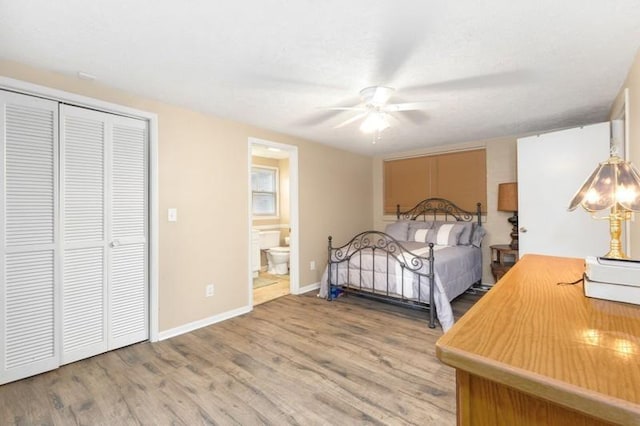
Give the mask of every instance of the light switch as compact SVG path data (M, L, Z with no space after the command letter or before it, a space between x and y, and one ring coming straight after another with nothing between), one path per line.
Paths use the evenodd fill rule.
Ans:
M175 208L169 208L168 211L168 221L171 222L177 222L177 209Z

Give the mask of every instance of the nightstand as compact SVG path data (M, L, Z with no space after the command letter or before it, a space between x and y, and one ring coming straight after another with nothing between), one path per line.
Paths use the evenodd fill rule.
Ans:
M497 281L518 261L518 249L513 249L507 244L502 244L500 245L494 245L490 246L491 252L491 270L496 283Z

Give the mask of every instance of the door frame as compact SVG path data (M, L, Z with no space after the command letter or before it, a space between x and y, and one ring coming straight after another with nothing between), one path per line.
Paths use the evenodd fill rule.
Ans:
M148 125L149 144L148 159L149 168L148 209L149 239L148 243L149 303L149 341L159 341L158 291L159 216L158 191L158 119L157 114L77 94L11 78L0 76L0 89L51 100L100 111L139 119L147 121Z
M246 269L247 273L248 297L248 306L253 310L253 291L252 260L253 256L252 249L252 214L251 205L252 201L251 182L252 154L251 150L253 143L286 151L289 157L289 179L290 211L290 226L291 230L290 235L290 293L296 295L300 293L300 282L299 277L300 273L299 262L299 212L298 157L298 147L294 145L286 144L253 137L249 137L247 147L247 178L248 186L247 195L248 199L247 218L247 230L246 239L248 242L248 263Z

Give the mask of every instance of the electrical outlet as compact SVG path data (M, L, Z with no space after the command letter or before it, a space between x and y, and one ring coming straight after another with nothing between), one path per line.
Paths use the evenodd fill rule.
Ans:
M208 284L206 287L205 292L205 296L208 297L212 297L214 294L214 284Z
M312 271L316 269L316 262L314 261L310 261L310 270L312 270Z

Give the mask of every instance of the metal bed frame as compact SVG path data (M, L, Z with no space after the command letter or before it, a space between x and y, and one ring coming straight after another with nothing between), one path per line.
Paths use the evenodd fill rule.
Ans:
M385 302L429 311L429 328L435 328L434 281L434 260L433 243L429 244L428 256L414 255L392 236L380 231L366 231L356 235L347 244L333 248L331 235L328 239L328 276L327 300L331 301L337 297L339 291ZM422 221L443 219L447 221L472 222L476 217L478 226L482 226L481 215L481 203L477 203L476 213L463 210L450 201L440 198L430 198L422 201L406 212L401 212L398 204L396 214L397 220L417 220L421 218ZM346 263L346 274L348 281L351 281L351 260L356 254L359 258L359 264L356 271L358 278L356 283L332 283L332 271L339 279L339 269L342 264ZM372 289L362 287L362 254L363 250L372 253ZM401 294L397 295L389 291L389 268L392 261L397 261L401 269ZM414 273L418 281L418 292L417 299L404 296L404 277L406 271ZM375 260L386 262L386 276L384 281L376 286ZM424 279L428 280L429 288L429 302L422 301L420 291L421 285Z

